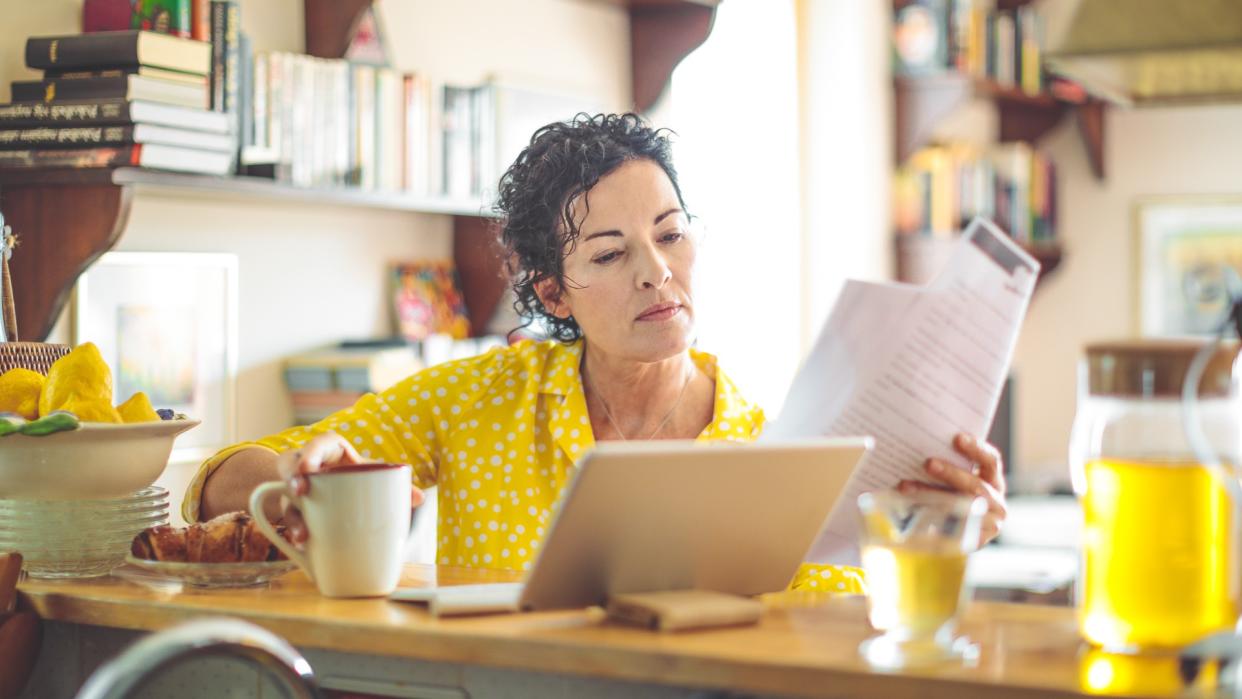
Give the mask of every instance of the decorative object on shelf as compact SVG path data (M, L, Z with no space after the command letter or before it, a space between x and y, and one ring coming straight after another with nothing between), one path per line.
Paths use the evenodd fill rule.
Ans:
M304 0L305 34L306 51L309 55L324 58L345 58L353 62L385 67L390 65L382 22L376 11L373 0Z
M4 333L0 340L7 342L19 342L19 337L16 318L15 302L10 271L10 262L13 250L17 243L16 237L9 226L5 224L3 215L0 211L0 257L0 301L2 305L3 327Z
M1210 335L1227 311L1230 297L1242 296L1242 196L1177 196L1141 200L1135 205L1134 258L1134 301L1136 330L1144 336Z
M393 289L392 294L397 333L409 341L422 341L435 334L444 334L456 339L467 338L470 333L470 325L455 268L450 261L399 263L392 268Z
M189 38L203 39L199 36L193 36L194 28L192 6L200 0L84 0L82 14L84 32L114 31L132 29L140 29Z
M902 74L923 74L944 71L948 65L950 58L947 20L948 16L947 0L915 0L896 11L893 39L895 64L893 69Z
M107 253L78 280L73 310L74 345L87 340L97 344L106 362L116 370L115 383L118 396L144 390L154 404L202 419L202 426L179 441L171 457L174 462L196 461L235 441L235 386L237 355L237 256L227 253Z

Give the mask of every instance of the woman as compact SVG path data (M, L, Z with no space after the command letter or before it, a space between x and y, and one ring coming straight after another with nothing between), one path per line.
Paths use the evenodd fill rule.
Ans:
M596 441L642 439L753 440L763 428L763 411L745 401L709 354L693 349L695 312L692 285L698 244L679 188L666 135L628 114L587 116L541 128L501 179L498 208L504 219L502 239L513 261L517 311L545 322L554 340L527 342L424 370L381 394L364 396L357 404L318 423L226 449L204 463L187 494L183 511L188 522L245 507L256 484L365 460L411 463L417 487L439 486L438 563L526 570L542 540L556 499L572 476L574 464ZM989 498L988 538L995 536L1004 517L1004 485L995 449L962 436L955 446L979 467L973 474L930 460L928 475L943 487ZM862 593L861 572L846 566L804 566L794 586ZM296 513L288 513L295 539L307 536ZM933 487L903 482L906 489Z

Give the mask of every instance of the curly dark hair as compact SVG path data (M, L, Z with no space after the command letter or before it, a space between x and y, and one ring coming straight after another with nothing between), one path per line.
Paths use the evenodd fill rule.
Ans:
M544 306L534 289L538 283L554 278L560 291L567 285L562 262L573 251L580 233L572 217L573 204L602 178L630 160L647 159L660 166L671 181L683 211L685 206L672 160L668 129L655 129L634 113L590 115L582 112L567 122L556 122L540 128L499 181L499 192L495 208L503 217L500 237L507 254L517 314L529 323L541 318L553 339L570 343L583 335L575 319L556 317Z

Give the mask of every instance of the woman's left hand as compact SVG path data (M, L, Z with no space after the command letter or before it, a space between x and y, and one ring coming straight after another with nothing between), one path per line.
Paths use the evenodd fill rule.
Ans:
M1005 502L1006 485L1003 473L1003 462L997 449L989 443L963 433L955 436L953 447L973 464L973 473L939 459L929 458L924 463L924 468L930 477L942 485L936 485L910 480L902 480L897 487L902 492L912 492L918 490L945 490L984 498L989 506L982 525L980 546L992 540L999 534L1007 513Z

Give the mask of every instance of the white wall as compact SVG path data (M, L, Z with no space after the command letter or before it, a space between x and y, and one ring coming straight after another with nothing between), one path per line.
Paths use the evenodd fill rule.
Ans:
M292 419L280 372L282 356L342 339L388 334L387 311L382 290L388 261L450 256L452 220L447 217L340 207L255 201L223 202L165 195L137 196L129 225L117 250L231 251L239 256L239 335L238 425L240 438L254 438L286 427ZM623 109L630 101L628 17L623 9L609 3L578 0L387 0L379 3L394 66L450 81L471 82L495 75L509 82L575 94L612 109ZM29 35L72 33L80 29L81 0L0 0L0 94L7 102L9 81L39 77L24 67L24 42ZM298 0L244 0L242 25L258 50L303 50L302 1Z
M803 218L802 229L802 348L807 350L834 303L841 284L847 277L877 280L891 278L893 263L890 215L890 192L893 154L892 86L888 60L892 3L854 0L797 0L796 5L799 36L798 51Z
M1033 300L1016 354L1019 467L1028 475L1055 477L1065 473L1069 432L1075 410L1076 364L1083 348L1089 341L1128 337L1134 333L1133 206L1137 198L1150 195L1242 193L1242 105L1125 110L1110 108L1106 117L1105 182L1093 178L1075 125L1070 118L1042 143L1058 165L1060 217L1058 233L1067 252L1061 266L1040 285Z

